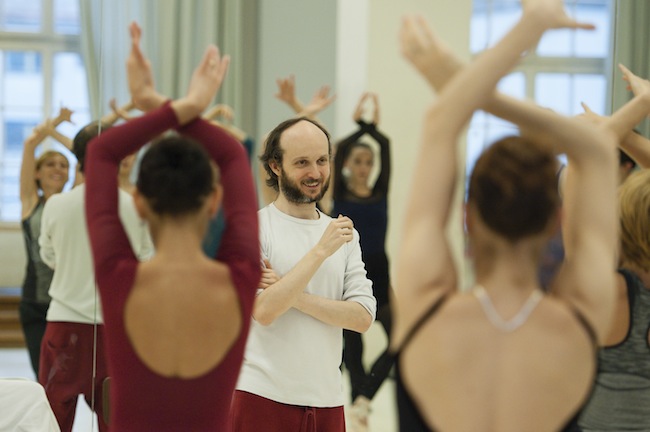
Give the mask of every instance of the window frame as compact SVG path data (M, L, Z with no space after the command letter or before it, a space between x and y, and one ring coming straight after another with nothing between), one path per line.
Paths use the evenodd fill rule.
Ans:
M608 11L609 22L608 49L605 57L551 56L542 56L537 54L537 47L533 48L511 72L523 74L525 85L525 97L535 102L536 78L538 74L550 73L572 75L578 74L599 75L604 77L606 81L604 114L609 114L613 93L612 84L615 23L615 2L611 0L567 0L569 10L579 4L593 4L604 5ZM486 10L485 34L485 40L489 42L494 26L489 17L493 13L495 0L474 0L474 8L477 9L477 2L481 2L482 10ZM472 155L479 154L489 147L490 142L483 141L479 152L475 147L469 150L470 143L468 138L465 160L465 178L467 183L476 160L468 158ZM485 113L485 119L479 124L473 124L475 117L473 116L468 126L468 136L473 132L487 135L495 123L490 114ZM472 52L472 57L478 56L482 51ZM484 49L488 47L486 41ZM479 143L471 143L476 146Z
M55 57L58 53L73 52L82 56L81 34L64 34L55 32L54 2L50 0L42 0L40 4L41 10L41 26L40 31L31 31L27 32L9 31L0 28L0 51L34 51L39 53L41 57L41 71L43 82L43 102L42 111L39 115L41 119L53 117L56 103L53 99L54 87L54 65ZM14 160L7 160L6 150L7 146L4 139L6 133L3 119L0 123L0 190L5 188L5 171L8 166L13 166ZM0 213L0 229L13 229L20 226L21 221L7 218ZM7 112L4 98L0 98L0 118L4 119ZM5 72L4 67L0 72L0 79L4 79ZM18 160L19 165L22 158L22 154Z

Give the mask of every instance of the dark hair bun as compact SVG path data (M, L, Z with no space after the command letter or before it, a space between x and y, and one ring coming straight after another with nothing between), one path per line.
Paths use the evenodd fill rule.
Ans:
M524 237L540 233L546 228L551 217L558 207L560 202L556 181L557 162L553 154L539 145L524 138L513 136L498 141L485 151L477 161L471 176L469 190L469 200L475 204L482 219L489 228L513 242Z
M214 188L214 177L208 154L201 145L190 139L178 136L170 136L153 143L142 159L137 182L137 187L140 193L148 200L151 207L156 213L170 215L182 215L199 209L205 198Z

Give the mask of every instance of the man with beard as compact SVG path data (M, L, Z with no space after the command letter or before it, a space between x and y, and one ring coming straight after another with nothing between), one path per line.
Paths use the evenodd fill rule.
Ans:
M342 328L364 333L375 319L376 303L361 257L358 234L349 218L341 216L335 219L319 211L316 206L329 186L331 149L328 133L317 123L305 118L296 118L281 123L269 135L261 159L268 175L267 184L279 192L277 200L259 211L260 237L263 266L263 272L253 313L253 320L241 373L233 401L233 430L239 432L344 431L344 397L339 366L342 358Z

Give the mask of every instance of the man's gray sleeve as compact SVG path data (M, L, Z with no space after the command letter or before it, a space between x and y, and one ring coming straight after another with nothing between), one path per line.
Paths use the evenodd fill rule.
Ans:
M344 278L343 296L342 300L349 301L354 301L362 305L375 320L376 314L376 300L373 294L372 281L368 278L364 263L362 259L358 233L355 228L353 235L353 240L344 246L346 249L346 266Z

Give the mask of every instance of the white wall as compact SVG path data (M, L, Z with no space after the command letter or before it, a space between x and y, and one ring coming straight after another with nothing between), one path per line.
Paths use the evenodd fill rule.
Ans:
M368 64L370 40L369 42L370 8L371 2L367 0L338 0L337 18L336 22L337 34L336 95L337 93L335 120L332 130L336 133L335 137L340 138L356 130L358 127L352 118L354 110L360 97L368 88Z
M369 88L379 94L382 108L382 128L391 139L393 168L389 204L389 233L387 241L387 249L392 258L396 255L407 196L411 187L410 178L419 141L423 112L434 99L435 95L409 64L402 57L399 50L398 34L402 17L406 14L422 14L432 26L435 32L461 57L469 58L469 30L471 11L471 0L444 1L440 0L372 0L370 12L370 39L368 69L369 73ZM459 193L452 219L451 239L458 260L462 254L462 223L461 202ZM459 161L462 167L459 171L464 173L464 163Z
M295 74L297 95L306 104L316 89L323 85L335 87L336 75L336 29L337 3L329 1L273 0L261 0L259 15L258 103L257 120L257 130L260 137L268 132L280 122L293 116L293 112L273 96L277 91L276 78ZM335 108L322 113L321 120L329 126L333 123Z
M335 139L348 132L355 126L351 119L353 109L361 93L366 89L368 76L369 0L308 1L294 0L275 0L271 1L260 1L259 25L258 96L257 129L260 138L283 120L292 116L293 112L274 97L277 90L276 79L295 74L297 95L306 104L321 85L329 85L336 94L336 102L319 116Z

